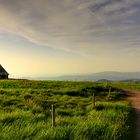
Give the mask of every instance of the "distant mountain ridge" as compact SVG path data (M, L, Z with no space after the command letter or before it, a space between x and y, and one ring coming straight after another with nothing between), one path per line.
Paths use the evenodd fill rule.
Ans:
M132 81L130 80L134 81L137 80L135 81L140 81L140 72L119 72L107 71L105 72L95 73L91 74L71 75L65 75L53 77L39 77L36 79L45 80L63 80L78 81L96 81L104 79L102 80L107 81L105 80L114 81Z

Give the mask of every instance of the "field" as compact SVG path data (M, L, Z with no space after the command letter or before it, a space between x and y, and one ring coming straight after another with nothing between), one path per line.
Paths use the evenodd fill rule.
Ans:
M111 87L111 94L108 93L110 85L106 83L80 82L40 81L18 80L2 80L0 83L0 137L1 140L23 140L25 139L30 140L34 139L35 140L127 140L132 139L133 127L133 116L132 109L130 105L125 99L126 95L119 90L115 88ZM51 111L51 104L55 105L56 111L56 127L52 128ZM96 99L95 106L93 106L92 97L94 92Z
M140 91L140 83L138 82L115 82L111 84L115 87L122 88L130 89L135 90L136 90Z

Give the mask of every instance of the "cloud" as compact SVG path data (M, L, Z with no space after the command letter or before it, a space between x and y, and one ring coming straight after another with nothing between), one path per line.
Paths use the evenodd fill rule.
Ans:
M140 35L140 26L139 24L140 20L139 16L140 8L140 4L139 0L93 0L58 0L40 0L0 0L0 32L9 32L24 38L31 42L36 44L54 48L61 49L66 51L75 52L83 54L100 53L108 49L116 50L119 49L126 49L132 46L132 42L134 42L133 45L138 46L140 39L138 38L136 44L134 39Z

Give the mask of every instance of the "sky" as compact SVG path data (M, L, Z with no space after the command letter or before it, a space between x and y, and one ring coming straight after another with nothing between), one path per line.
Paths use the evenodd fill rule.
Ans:
M11 76L16 76L20 77L25 76L51 76L67 74L80 74L93 73L105 71L120 71L125 72L140 71L140 64L139 66L140 58L140 0L0 0L0 64L8 71Z

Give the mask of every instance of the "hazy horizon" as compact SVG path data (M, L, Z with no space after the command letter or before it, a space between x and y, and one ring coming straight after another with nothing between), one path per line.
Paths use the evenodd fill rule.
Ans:
M123 72L119 71L104 71L100 72L86 73L85 73L77 73L61 74L51 74L53 75L48 74L32 75L13 75L9 74L9 78L22 79L27 79L40 80L38 79L43 80L41 79L45 80L49 80L49 78L56 80L57 80L57 77L59 81L62 77L64 77L68 80L69 77L71 77L71 78L75 76L76 77L80 76L81 78L85 76L95 76L95 74L98 78L98 80L102 79L106 79L109 80L108 77L105 76L111 75L110 76L112 79L115 75L116 78L120 77L120 75L126 76L126 78L121 77L123 78L121 80L139 79L140 71Z
M139 55L140 51L140 11L140 0L73 0L8 0L0 0L0 63L11 75L15 75L23 77L26 76L38 76L45 75L50 76L54 75L85 74L96 73L106 71L133 72L140 71L140 66L138 63L140 59Z

